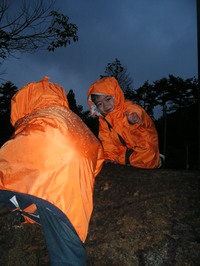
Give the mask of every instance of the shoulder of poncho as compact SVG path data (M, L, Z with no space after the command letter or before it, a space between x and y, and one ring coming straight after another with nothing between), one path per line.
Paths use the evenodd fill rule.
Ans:
M142 110L144 109L139 105L138 104L126 99L124 103L124 107L125 109L128 108L132 108L130 107Z

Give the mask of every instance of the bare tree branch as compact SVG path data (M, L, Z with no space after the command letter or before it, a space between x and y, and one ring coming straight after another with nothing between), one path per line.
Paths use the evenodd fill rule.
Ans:
M15 52L33 52L39 49L46 49L49 51L53 51L57 48L61 47L65 47L71 43L71 41L75 42L79 40L77 34L78 28L75 24L69 23L69 17L63 14L58 13L54 8L54 1L49 1L47 5L44 0L23 1L21 6L18 11L18 12L11 16L9 14L11 8L8 4L8 0L1 0L0 7L0 58L5 59L10 56L14 55Z

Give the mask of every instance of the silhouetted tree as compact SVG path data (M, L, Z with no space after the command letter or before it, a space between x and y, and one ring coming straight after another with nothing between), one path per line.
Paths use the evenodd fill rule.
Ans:
M105 74L106 75L100 75L101 78L108 76L109 77L114 77L118 82L121 89L122 89L126 96L127 96L128 92L130 93L132 90L132 83L133 83L131 78L129 74L128 72L127 74L127 69L123 66L122 65L119 59L116 58L112 63L108 63L106 67Z
M98 118L96 117L90 116L90 111L83 111L83 106L81 105L77 105L75 97L75 95L72 89L68 92L67 96L69 104L70 109L80 117L83 121L90 129L94 134L97 138L98 136L98 126L99 128Z
M68 100L70 109L79 116L88 127L93 133L97 138L98 136L99 126L99 122L97 117L96 116L92 116L90 115L90 111L83 111L83 106L79 105L77 105L74 92L72 91L74 90L70 90L67 95Z
M69 91L67 95L68 100L70 109L75 113L85 122L86 122L89 116L90 112L88 111L83 111L83 106L81 105L77 105L75 97L75 95L72 89L70 90Z
M185 80L179 77L176 77L172 75L169 75L169 78L163 78L154 82L154 84L153 88L155 92L155 105L161 105L163 108L163 112L167 105L167 112L170 113L184 107L189 106L196 101L197 97L197 82L195 78L189 78Z
M169 111L176 111L176 110L191 106L196 101L197 97L197 83L196 79L192 78L189 78L185 80L179 77L174 77L173 75L169 75L168 83L169 85L169 99L170 97L169 104L170 104Z
M10 81L3 84L0 87L0 130L0 146L7 140L9 139L13 132L13 128L10 122L11 101L11 99L13 96L18 90L16 86L12 83Z
M156 94L156 99L158 103L163 106L163 117L159 119L156 123L157 128L159 132L159 137L160 143L162 147L163 152L166 156L166 163L170 166L174 168L186 168L193 164L194 167L195 163L195 159L197 158L197 154L194 147L197 147L197 82L195 78L190 78L185 80L179 77L175 77L170 74L168 79L164 78L158 81L154 82L154 87ZM193 163L190 162L193 160Z
M99 129L99 122L98 117L94 116L90 116L88 111L87 116L83 121L85 122L85 123L90 129L96 137L98 137Z
M152 119L154 119L154 108L157 104L156 99L156 95L155 90L154 90L152 85L147 81L143 84L144 85L140 87L136 90L135 97L135 102L144 108L145 110Z
M18 51L23 52L33 52L39 49L45 48L49 51L53 51L57 48L69 45L72 39L75 43L78 39L77 32L78 28L75 24L69 23L69 18L65 15L57 12L53 6L53 1L48 1L48 5L45 0L23 1L21 6L16 5L17 9L15 15L11 9L11 1L7 0L1 0L0 5L0 58L4 59Z
M13 96L18 90L18 89L12 82L8 81L0 86L0 115L2 115L6 114L10 115L11 105L11 99Z
M155 101L155 105L161 105L164 112L165 107L169 101L170 100L169 95L169 83L167 78L163 78L159 80L158 80L152 83L154 83L155 97L156 95Z
M69 91L67 95L68 100L70 109L79 116L81 116L81 112L83 111L83 106L79 105L77 105L75 97L75 95L72 89L70 90Z
M195 169L197 165L197 155L198 129L198 125L197 121L198 111L197 104L191 104L189 107L187 106L167 115L167 124L166 133L167 137L166 154L166 167L176 169ZM161 146L162 148L164 135L163 124L163 118L161 117L155 122L158 133Z

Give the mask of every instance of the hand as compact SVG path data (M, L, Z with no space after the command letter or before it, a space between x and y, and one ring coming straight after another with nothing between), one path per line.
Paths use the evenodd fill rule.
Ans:
M126 115L129 123L133 125L135 124L139 124L141 121L141 120L137 114L138 113L133 113L129 114L128 112L125 112Z

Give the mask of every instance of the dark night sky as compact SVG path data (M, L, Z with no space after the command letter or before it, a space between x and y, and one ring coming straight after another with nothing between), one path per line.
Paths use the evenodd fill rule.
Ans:
M56 8L62 13L69 16L69 22L74 23L78 26L78 31L79 41L65 48L58 49L53 53L45 51L39 51L33 54L16 54L16 58L11 58L4 62L2 68L7 72L3 76L4 82L8 80L12 82L19 88L27 83L40 80L45 76L49 76L51 81L60 85L65 89L66 93L72 88L76 98L77 104L83 105L84 110L88 110L87 99L87 93L89 86L103 74L108 63L113 62L117 57L126 69L133 81L133 85L135 89L143 85L147 79L151 83L170 74L184 78L197 77L197 37L196 0L117 0L56 0Z

